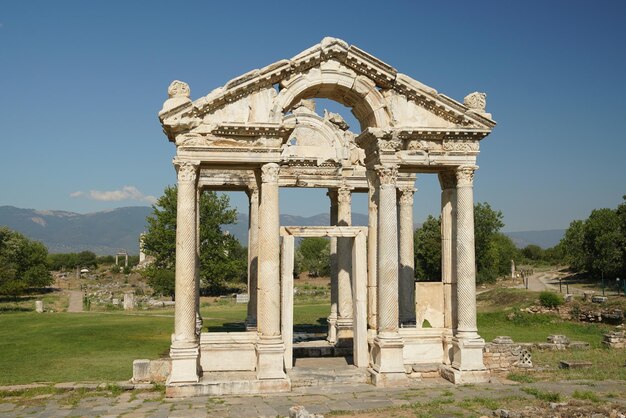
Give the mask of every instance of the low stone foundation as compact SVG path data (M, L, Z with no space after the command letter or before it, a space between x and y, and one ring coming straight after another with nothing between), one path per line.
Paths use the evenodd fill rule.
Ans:
M131 380L134 383L156 383L165 382L170 374L171 370L171 359L167 358L153 360L143 359L133 360L133 376Z
M490 343L486 343L483 353L483 360L486 368L489 370L508 371L514 367L527 368L533 368L531 350L532 344L524 344L514 343L510 337L506 336L499 336Z
M603 345L609 348L616 349L621 349L626 348L626 331L614 331L603 336Z

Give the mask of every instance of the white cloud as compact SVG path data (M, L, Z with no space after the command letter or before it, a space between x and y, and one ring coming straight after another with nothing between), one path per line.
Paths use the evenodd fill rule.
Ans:
M106 191L90 190L89 192L77 191L69 194L72 197L85 197L93 200L104 201L112 201L133 200L143 202L151 203L151 204L155 203L157 199L151 195L145 195L139 191L135 186L123 186L120 190Z

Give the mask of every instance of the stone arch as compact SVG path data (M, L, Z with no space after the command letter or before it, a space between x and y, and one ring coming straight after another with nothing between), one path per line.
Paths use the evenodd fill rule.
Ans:
M322 62L319 68L313 68L306 73L302 73L281 83L282 88L274 102L273 114L289 112L293 106L303 99L314 98L324 98L332 100L351 108L354 115L360 123L362 131L368 127L381 128L391 127L391 118L387 109L384 97L376 87L375 82L365 76L359 75L335 61L335 68L325 68Z

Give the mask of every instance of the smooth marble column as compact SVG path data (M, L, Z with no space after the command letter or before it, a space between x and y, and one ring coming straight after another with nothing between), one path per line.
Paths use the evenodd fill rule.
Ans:
M339 237L337 241L338 311L337 322L337 338L339 343L347 339L346 344L351 344L350 338L352 338L353 315L352 286L351 282L352 278L352 238ZM337 190L337 200L338 204L337 217L337 226L351 226L351 189L343 187Z
M412 187L404 187L398 189L398 205L399 251L399 319L401 324L406 325L416 325L415 287L414 252L413 215L413 197L416 189Z
M368 277L367 287L368 307L368 328L374 335L377 331L377 235L378 213L378 189L377 184L378 180L374 172L370 171L368 174L369 190L368 199L368 226L367 249Z
M327 320L328 322L328 330L327 341L332 344L337 343L337 328L338 306L338 276L337 253L337 237L330 237L330 295L331 303L330 314ZM336 226L337 224L338 210L337 191L329 188L327 195L330 200L330 226Z
M456 174L452 171L439 172L439 180L442 191L441 194L441 268L444 303L444 326L446 329L443 336L444 344L444 363L451 364L452 360L452 338L457 326L456 295L456 246L452 244L456 242L452 235L456 232Z
M248 245L248 288L249 300L247 308L246 330L257 330L257 294L258 272L258 261L259 213L259 190L256 184L249 187L247 191L249 199L249 222Z

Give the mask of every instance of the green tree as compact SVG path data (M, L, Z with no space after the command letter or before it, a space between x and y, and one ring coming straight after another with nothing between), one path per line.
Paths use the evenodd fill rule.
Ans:
M200 286L203 293L215 293L223 291L228 283L245 281L247 271L247 251L234 237L222 230L222 225L233 224L236 220L236 210L229 207L229 198L225 195L219 195L214 192L203 192L200 199ZM149 284L159 293L170 295L174 293L165 290L174 288L174 273L175 265L177 188L168 186L153 207L153 214L147 218L148 230L144 237L144 251L155 258L151 267L145 270ZM170 280L171 287L164 286L164 280ZM156 273L160 270L166 270L171 273Z
M441 277L441 231L440 220L429 215L425 222L415 231L414 236L415 270L415 276L418 280L427 281L439 281Z
M512 241L498 231L504 226L502 212L493 210L488 203L476 203L474 209L475 245L478 282L486 282L493 281L498 276L507 274L510 269L510 261L519 259L519 252ZM440 221L430 215L422 226L414 232L415 273L417 278L423 280L439 280L441 276L441 242Z
M529 260L534 261L542 261L545 256L545 251L539 246L534 244L530 244L525 247L521 250L522 255Z
M498 275L503 273L498 266L505 263L510 263L510 260L498 260L498 249L494 245L504 242L502 238L496 237L500 230L504 225L502 212L493 210L489 204L485 203L476 203L474 207L475 248L476 254L477 276L477 282L490 282L495 280Z
M562 249L563 257L563 261L570 265L574 269L579 271L584 269L587 264L587 258L584 244L585 222L580 220L576 220L571 222L562 239L559 244Z
M295 255L296 271L308 271L311 276L328 276L330 273L330 243L328 239L320 237L310 237L302 239Z
M597 273L602 273L606 276L611 277L617 277L622 267L624 246L624 236L620 229L620 219L616 210L608 209L594 209L585 223L584 232L583 245L587 258L587 269L592 272Z
M40 287L44 287L52 284L53 280L47 266L47 249L42 243L30 240L20 234L5 227L0 227L0 294L7 295L19 295L29 288Z

